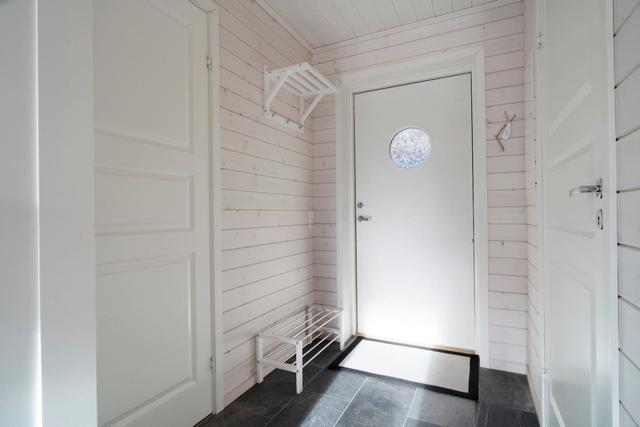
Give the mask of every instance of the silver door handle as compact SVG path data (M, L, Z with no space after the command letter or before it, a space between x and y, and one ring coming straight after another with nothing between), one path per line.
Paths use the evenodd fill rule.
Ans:
M602 198L602 178L597 178L595 185L590 185L580 186L573 188L569 191L569 196L572 197L581 194L594 193L598 198Z
M371 216L358 215L357 217L357 221L360 222L364 221L369 222L371 221Z

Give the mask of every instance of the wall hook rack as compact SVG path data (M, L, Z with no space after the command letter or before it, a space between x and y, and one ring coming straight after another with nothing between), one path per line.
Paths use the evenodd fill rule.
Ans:
M270 70L268 66L264 66L264 110L265 116L277 122L300 132L304 132L304 122L319 103L323 96L337 92L336 87L319 72L306 62L274 70ZM272 103L279 92L284 89L299 98L299 104L300 114L298 123L279 114L272 110ZM312 100L307 106L307 99Z

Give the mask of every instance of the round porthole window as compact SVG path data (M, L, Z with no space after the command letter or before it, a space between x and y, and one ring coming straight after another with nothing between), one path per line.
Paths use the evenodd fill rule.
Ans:
M405 169L417 167L424 162L429 156L431 149L430 139L426 132L420 129L410 127L402 130L394 135L391 141L389 150L392 161L398 166Z

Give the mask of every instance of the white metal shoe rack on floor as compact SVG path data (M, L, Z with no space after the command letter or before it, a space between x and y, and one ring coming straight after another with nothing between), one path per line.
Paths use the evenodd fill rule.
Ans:
M261 383L264 378L264 367L271 367L288 371L296 374L296 392L301 394L303 387L303 368L311 362L334 342L339 340L342 351L344 344L341 338L342 309L318 305L310 305L282 319L257 333L256 340L256 352L257 382ZM270 348L265 353L265 348Z

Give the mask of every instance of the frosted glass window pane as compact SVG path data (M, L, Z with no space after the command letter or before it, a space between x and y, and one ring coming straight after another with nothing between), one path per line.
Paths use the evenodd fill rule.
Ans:
M431 148L429 137L423 130L416 128L406 128L394 135L390 144L390 155L393 162L398 166L402 168L413 168L423 163L429 156Z

